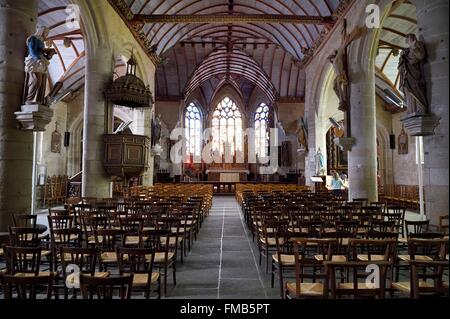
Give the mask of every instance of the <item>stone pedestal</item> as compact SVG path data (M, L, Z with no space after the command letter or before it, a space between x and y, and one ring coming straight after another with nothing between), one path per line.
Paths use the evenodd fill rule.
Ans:
M11 214L29 213L31 208L32 175L33 157L33 133L19 130L14 113L21 109L24 80L24 61L26 53L26 40L29 35L35 34L38 8L38 0L15 0L13 1L0 1L0 232L6 231L12 224Z
M401 119L404 125L407 132L412 136L430 136L435 134L435 128L439 125L440 119L436 116L432 114L410 114Z
M53 110L48 107L44 105L35 104L33 105L21 105L21 111L15 112L16 119L20 124L20 128L25 131L45 131L46 125L50 123L52 119L53 114Z

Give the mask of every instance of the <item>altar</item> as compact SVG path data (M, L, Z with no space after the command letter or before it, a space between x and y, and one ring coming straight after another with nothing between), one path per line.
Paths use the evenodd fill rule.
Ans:
M206 170L206 174L208 177L208 181L213 181L227 183L236 183L243 182L247 181L250 171L243 165L230 165L224 164L220 165L212 165Z

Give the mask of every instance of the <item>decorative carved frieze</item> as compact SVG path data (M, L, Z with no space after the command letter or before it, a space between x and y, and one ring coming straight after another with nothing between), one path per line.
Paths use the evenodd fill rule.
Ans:
M120 16L124 19L128 26L130 31L138 42L139 42L146 53L150 59L155 65L160 64L162 60L156 53L156 46L152 45L142 29L143 29L144 23L129 23L134 19L134 15L125 0L108 0L110 4Z

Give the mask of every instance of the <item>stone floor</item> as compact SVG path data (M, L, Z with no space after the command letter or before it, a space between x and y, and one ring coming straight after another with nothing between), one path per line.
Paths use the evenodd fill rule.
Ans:
M254 244L240 213L240 209L234 197L214 197L212 209L209 216L205 221L195 244L185 260L184 265L179 265L177 272L177 284L175 288L171 287L169 293L169 298L180 298L193 299L198 298L227 299L268 299L279 298L279 288L270 288L270 275L266 275L265 269L261 270L258 266L258 251L256 245Z

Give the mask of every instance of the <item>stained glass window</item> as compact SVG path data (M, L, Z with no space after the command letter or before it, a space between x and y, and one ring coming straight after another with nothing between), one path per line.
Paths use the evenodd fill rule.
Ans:
M213 151L219 150L220 154L224 154L225 148L225 144L229 145L231 151L231 155L234 155L236 151L242 151L243 136L242 127L242 116L240 111L234 101L227 97L225 97L217 106L213 114L212 121L213 147Z
M186 151L187 155L201 156L202 140L202 115L199 108L193 103L191 103L186 107L185 114L185 125L186 147Z
M254 118L255 134L255 146L256 154L259 158L263 158L268 156L269 139L269 128L270 108L265 103L261 103L256 110Z

